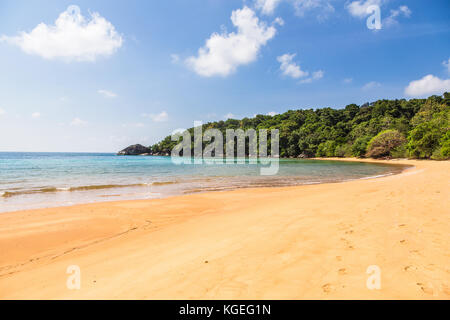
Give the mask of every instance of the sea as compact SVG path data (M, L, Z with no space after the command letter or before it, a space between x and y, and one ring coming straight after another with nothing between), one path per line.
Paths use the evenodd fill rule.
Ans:
M191 161L187 163L178 164L169 157L149 156L118 156L112 153L39 153L17 152L0 152L0 212L8 212L29 209L54 207L105 201L144 199L153 199L193 193L232 190L242 188L275 187L327 183L336 183L351 180L373 178L396 174L404 170L404 166L373 163L299 159L279 159L278 173L270 176L261 175L261 168L268 164L258 162L238 161L234 163Z

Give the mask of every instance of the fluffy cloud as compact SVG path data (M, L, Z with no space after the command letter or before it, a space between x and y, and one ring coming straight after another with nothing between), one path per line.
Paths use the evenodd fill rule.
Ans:
M306 79L301 80L300 83L310 83L316 80L322 79L324 75L324 71L320 70L313 72L311 77L310 77Z
M446 69L449 74L450 72L450 57L448 60L444 61L443 61L442 65L443 63L443 65Z
M347 4L346 8L351 15L355 17L362 18L368 16L367 9L368 7L372 5L376 5L381 6L382 1L380 0L362 0L360 1L353 1Z
M272 117L279 114L277 113L279 112L271 111L273 112L268 112L267 115L272 116Z
M288 53L281 56L277 57L277 61L280 62L280 70L282 71L283 75L291 77L295 79L296 79L307 76L309 72L302 71L300 67L297 63L293 62L293 60L296 55L297 54L290 54Z
M288 53L281 56L277 57L278 62L280 62L280 69L283 75L296 79L307 77L309 74L309 72L301 70L301 67L296 63L293 60L296 54L290 54ZM316 80L323 78L324 74L323 70L319 70L311 73L311 77L301 80L300 83L310 83Z
M84 126L88 124L88 122L80 119L81 118L74 118L70 123L71 126Z
M437 94L441 95L445 92L450 92L450 79L443 80L430 74L426 76L421 79L410 82L408 86L405 89L405 94L409 96L424 96L428 95Z
M35 112L31 114L31 117L35 119L40 118L41 114L39 112Z
M263 22L260 21L253 10L245 6L244 8L233 11L231 17L232 24L237 28L237 32L225 33L219 34L214 32L206 42L205 46L199 49L198 56L189 57L186 61L187 65L198 74L205 77L218 76L227 76L236 71L238 66L248 64L256 60L260 49L271 39L275 36L276 30L274 26L268 26Z
M4 115L6 112L4 109L0 108L0 116Z
M282 0L256 0L255 7L256 8L260 10L261 10L262 13L268 15L273 14L273 13L275 9Z
M355 1L349 2L346 6L346 8L351 15L358 18L363 18L369 15L367 11L367 7L374 5L380 6L387 1L379 0L361 0L359 1ZM394 25L398 23L397 19L402 16L408 18L411 16L411 11L407 5L403 5L395 9L390 10L390 14L387 18L383 20L383 24L387 27Z
M75 6L69 6L67 10L61 13L56 20L54 25L48 25L44 23L40 23L29 33L23 31L17 36L1 36L0 40L18 46L26 53L40 56L46 59L62 59L68 61L95 61L97 57L112 55L116 50L122 46L123 41L122 36L117 33L114 26L108 21L97 13L92 13L90 17L86 18L80 13L79 7Z
M117 96L117 94L111 91L105 90L101 89L103 90L98 90L98 93L106 98L116 98Z
M151 119L152 121L157 122L164 122L168 121L169 117L168 113L164 111L160 112L162 113L154 114L143 114L143 116Z

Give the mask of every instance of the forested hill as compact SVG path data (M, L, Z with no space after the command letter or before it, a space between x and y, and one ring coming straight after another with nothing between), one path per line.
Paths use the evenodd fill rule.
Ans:
M432 96L427 99L395 100L381 100L360 106L353 104L349 105L342 109L334 109L330 108L293 110L275 116L263 115L258 115L253 118L246 118L239 120L232 119L204 124L202 129L216 128L222 131L225 136L225 129L280 129L280 157L348 157L352 156L361 157L399 157L445 159L450 159L450 133L449 129L450 105L450 94L446 93L442 96ZM168 154L176 144L169 136L151 147L153 154ZM193 136L193 128L189 129Z

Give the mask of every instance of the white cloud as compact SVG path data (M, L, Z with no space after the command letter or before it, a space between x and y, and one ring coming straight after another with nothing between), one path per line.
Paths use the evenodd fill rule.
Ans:
M405 16L408 17L410 17L412 13L410 9L405 5L401 6L400 6L398 10L401 13Z
M238 66L248 64L256 60L260 49L271 39L275 36L276 30L274 26L268 26L263 22L260 21L253 10L245 6L244 8L233 11L231 17L232 24L237 28L237 32L228 33L224 32L222 34L214 33L206 41L206 45L198 50L198 56L191 56L186 61L187 65L198 74L205 77L218 76L227 76L236 71Z
M74 118L70 123L71 126L84 126L88 124L88 122L80 119L81 118Z
M234 114L230 113L229 113L225 115L224 118L224 119L228 120L226 119L235 119L236 117Z
M410 9L407 6L403 5L404 6L400 6L398 9L390 10L390 14L383 22L384 25L388 27L394 25L398 23L397 18L401 16L408 18L410 17L412 13Z
M296 63L292 61L297 54L290 54L288 53L281 56L277 57L278 62L280 62L280 70L282 71L283 75L291 77L295 79L303 78L308 76L309 72L301 70L300 66ZM320 70L311 73L311 77L302 80L298 83L310 83L315 80L321 79L324 75L324 71Z
M450 92L450 79L441 79L430 74L426 76L421 79L410 82L408 86L405 89L405 94L409 96L422 96L436 94L442 95L445 92Z
M31 117L35 119L40 118L41 114L39 112L35 112L31 114Z
M256 0L255 7L257 9L261 10L262 13L268 15L273 14L275 9L279 4L282 0Z
M278 114L278 112L272 111L270 112L268 112L267 115L272 116L272 117Z
M116 98L117 96L117 94L111 91L102 89L97 91L99 92L98 93L105 97L106 98Z
M375 81L372 81L364 85L362 89L366 91L382 86L381 85L380 83Z
M363 18L369 15L367 12L367 8L372 5L376 5L381 6L382 1L380 0L363 0L359 1L353 1L347 4L346 8L351 15L355 17L362 18Z
M443 63L443 65L446 69L449 74L450 72L450 57L448 60L444 61L443 61L442 65Z
M309 72L302 71L299 65L294 62L293 63L293 58L297 55L295 54L291 54L287 53L285 54L277 57L277 61L280 62L280 70L282 71L283 75L291 77L295 79L296 79L307 76Z
M157 122L164 122L168 121L169 117L168 113L164 111L160 112L162 113L154 114L143 114L143 116L151 119L152 121Z
M69 6L67 10L61 13L53 25L48 25L44 23L38 24L32 31L28 33L24 31L20 32L18 36L1 36L0 40L18 46L26 53L40 56L46 59L62 59L68 61L95 61L98 56L109 56L116 52L116 50L122 46L123 41L122 36L117 33L113 25L98 13L92 13L90 17L86 18L80 13L79 7L75 6Z
M4 115L6 112L4 109L0 108L0 116Z
M273 23L273 24L277 24L281 26L283 26L285 24L284 20L280 17L276 17Z
M316 80L322 79L324 75L324 71L320 70L313 72L311 77L308 78L300 81L300 83L310 83Z

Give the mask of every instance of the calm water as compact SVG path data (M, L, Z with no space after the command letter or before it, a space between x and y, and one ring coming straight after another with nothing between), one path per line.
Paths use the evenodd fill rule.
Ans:
M120 157L113 154L47 153L0 153L0 212L13 211L23 209L48 207L100 201L159 198L172 195L208 191L224 190L248 187L281 186L334 182L393 174L401 171L404 167L389 165L331 161L299 160L281 160L278 174L274 176L260 176L260 164L195 164L174 165L169 157L134 157L130 156Z

